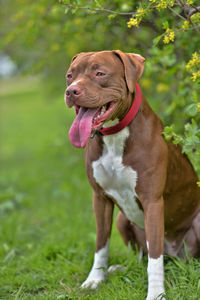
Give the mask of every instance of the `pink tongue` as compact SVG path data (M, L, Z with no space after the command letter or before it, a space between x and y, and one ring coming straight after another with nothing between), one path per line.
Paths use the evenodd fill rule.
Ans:
M88 139L91 134L92 126L92 121L95 115L98 110L98 108L91 109L93 108L88 108L80 107L78 114L75 119L69 131L69 138L73 146L77 147L78 148L84 148Z

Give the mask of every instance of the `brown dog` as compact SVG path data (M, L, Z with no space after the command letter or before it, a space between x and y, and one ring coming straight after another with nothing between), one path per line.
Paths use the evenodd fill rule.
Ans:
M200 190L196 183L198 179L187 157L181 153L181 148L165 141L162 134L163 126L159 118L152 110L141 93L140 87L137 83L143 72L145 59L138 54L124 53L118 50L100 52L82 53L73 58L71 65L66 75L68 87L66 91L66 102L68 106L75 108L77 116L70 130L69 135L72 144L77 147L85 147L85 156L87 175L94 192L93 200L97 229L96 251L93 265L88 277L81 287L96 288L101 281L105 280L107 273L108 250L112 223L113 208L115 203L120 209L117 219L117 227L125 243L131 243L132 247L138 246L148 253L148 291L147 300L160 299L164 292L164 280L163 257L164 253L174 256L184 256L184 241L191 256L200 256Z

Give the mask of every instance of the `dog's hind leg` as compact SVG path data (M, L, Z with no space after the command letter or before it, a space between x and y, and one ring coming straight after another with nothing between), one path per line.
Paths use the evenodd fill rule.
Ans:
M187 232L184 238L185 245L186 245L189 256L193 257L197 257L200 258L200 211L195 217L193 220L192 225L188 231ZM185 255L185 249L184 245L183 245L178 254L179 257L184 257Z

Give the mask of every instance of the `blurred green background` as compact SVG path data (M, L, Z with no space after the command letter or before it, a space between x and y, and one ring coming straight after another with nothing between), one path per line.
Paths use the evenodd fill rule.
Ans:
M123 263L128 267L121 273L110 276L108 280L97 292L79 291L79 285L86 277L92 262L95 245L95 224L92 210L91 191L85 175L83 150L73 148L68 139L68 131L74 116L74 111L66 108L63 97L66 85L65 74L72 58L77 52L119 49L123 51L139 53L146 58L146 67L140 83L144 94L153 108L160 116L166 126L166 137L181 143L185 152L189 155L196 170L200 173L200 120L198 106L199 100L199 80L193 81L186 66L196 52L199 56L200 35L194 29L181 31L184 21L168 8L154 9L147 13L138 28L128 28L127 23L132 15L130 12L136 12L142 5L145 9L156 4L149 1L65 1L65 6L54 0L33 1L29 0L0 0L0 215L1 219L0 234L0 272L1 276L0 299L131 299L145 299L147 284L146 267L147 259L138 266L138 253L132 254L123 244L114 225L111 244L111 263ZM166 287L170 299L200 299L200 281L196 270L199 266L197 260L190 260L189 265L182 261L170 261L166 262ZM176 36L175 41L168 44L162 43L166 28L172 28ZM180 7L173 7L176 13L185 16ZM196 13L195 28L199 26L199 14Z

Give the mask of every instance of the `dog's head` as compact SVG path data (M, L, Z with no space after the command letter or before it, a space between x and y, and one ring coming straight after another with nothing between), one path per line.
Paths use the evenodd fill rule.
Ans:
M115 51L107 51L97 52L81 53L74 57L68 70L66 76L67 84L68 86L66 90L65 97L66 104L70 107L74 106L77 116L69 132L70 139L73 145L77 147L85 147L86 143L92 132L100 129L106 121L123 118L128 106L129 106L128 99L134 92L136 83L143 73L145 59L141 55L129 53L124 53L119 50Z

